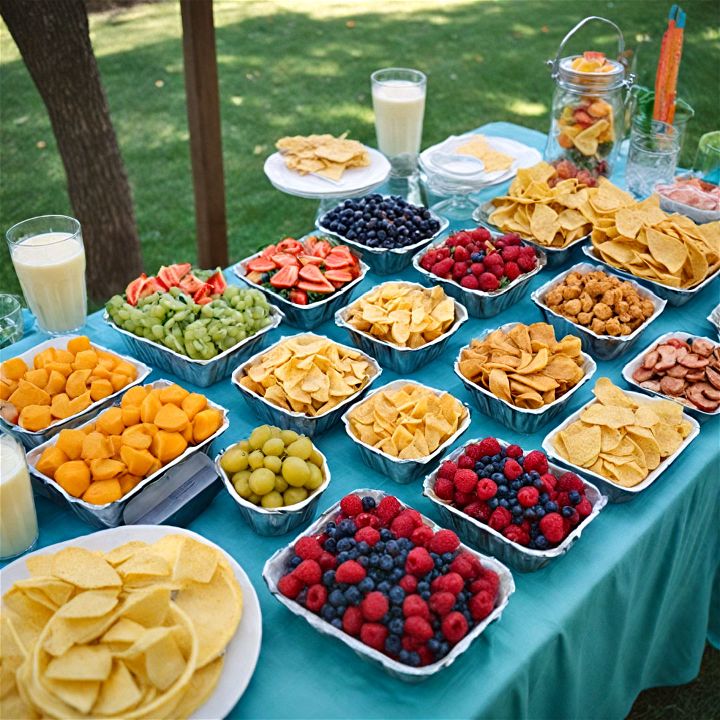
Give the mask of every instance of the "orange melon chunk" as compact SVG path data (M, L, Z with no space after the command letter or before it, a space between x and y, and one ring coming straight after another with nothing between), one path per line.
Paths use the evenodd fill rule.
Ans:
M53 421L51 410L49 405L26 405L21 411L19 416L18 423L20 426L32 432L36 432L47 428Z
M59 467L55 473L54 480L71 495L75 497L79 497L83 495L90 485L90 470L86 463L81 460L73 460L65 463Z
M171 403L167 403L161 407L155 415L154 422L160 430L165 430L169 432L181 432L187 427L189 420L185 412L176 405Z
M83 500L89 503L99 505L104 505L119 500L122 495L120 482L116 479L107 479L93 482L87 489L82 496Z
M36 469L41 473L53 479L57 471L63 464L67 462L69 458L61 449L54 445L45 449L39 459L36 465Z

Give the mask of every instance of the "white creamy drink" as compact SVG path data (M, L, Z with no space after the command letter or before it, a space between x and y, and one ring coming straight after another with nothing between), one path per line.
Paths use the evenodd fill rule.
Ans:
M381 83L373 83L372 95L378 145L381 152L390 158L405 154L418 155L421 144L425 103L425 86L405 80L386 80Z
M41 327L51 333L62 333L78 329L85 323L86 313L85 253L81 238L66 232L45 232L20 240L11 247L12 260L26 300L30 309L36 316Z
M38 527L33 495L24 452L19 444L7 435L1 434L0 439L0 558L9 558L28 550L34 543L38 534Z

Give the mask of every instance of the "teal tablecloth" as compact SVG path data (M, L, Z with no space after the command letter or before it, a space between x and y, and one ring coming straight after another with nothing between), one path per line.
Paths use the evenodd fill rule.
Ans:
M514 573L517 589L500 621L492 625L454 665L420 685L406 685L363 661L344 645L318 633L272 598L260 577L265 559L294 536L262 539L249 530L224 490L190 528L222 546L244 566L259 594L263 615L262 650L253 680L230 717L242 718L482 718L621 718L627 713L638 693L646 687L687 683L697 675L706 638L720 645L720 480L719 473L720 419L704 422L700 435L655 484L627 504L607 506L570 552L534 574ZM355 488L372 486L391 492L437 521L432 504L421 496L421 481L401 486L367 468L341 426L316 439L320 448L329 458L333 479L320 504L321 511ZM417 379L470 400L451 368L459 348L482 330L511 321L541 321L540 311L529 300L530 291L553 276L547 269L534 278L523 302L488 321L471 318L450 342L446 354L416 374ZM643 347L670 329L711 336L714 331L705 319L718 297L717 281L682 308L668 307L640 340ZM92 532L68 511L39 499L40 545L44 546ZM209 396L230 409L231 426L221 441L223 445L246 436L259 422L227 380L209 389ZM466 438L493 434L535 449L552 425L531 436L519 436L474 409ZM544 135L503 122L481 128L489 133L510 137L543 149ZM123 351L122 341L94 314L89 320L89 334L101 344ZM628 357L598 362L597 378L607 374L622 387L621 369ZM316 331L347 343L347 335L329 322ZM591 397L590 387L584 387L574 396L569 413ZM2 356L31 347L39 339L31 334ZM387 278L368 277L361 287L362 291ZM294 331L284 325L270 339ZM386 369L383 383L397 378ZM412 268L401 277L416 281Z

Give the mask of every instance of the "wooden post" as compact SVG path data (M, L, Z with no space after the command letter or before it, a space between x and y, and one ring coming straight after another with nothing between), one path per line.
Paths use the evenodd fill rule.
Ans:
M222 150L220 110L212 0L180 0L182 21L186 94L195 202L198 257L200 267L209 268L228 265L227 230Z

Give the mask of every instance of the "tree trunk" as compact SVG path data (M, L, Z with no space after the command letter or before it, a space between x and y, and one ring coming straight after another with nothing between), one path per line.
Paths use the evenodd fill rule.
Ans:
M88 291L91 298L100 302L116 292L122 292L128 282L142 271L142 262L130 188L115 134L90 39L86 7L83 0L0 0L0 11L46 106L66 172L69 198L75 215L81 223L86 250ZM45 212L52 213L54 208L46 208Z

